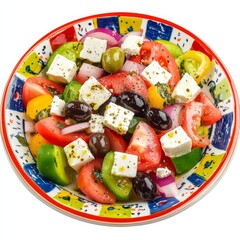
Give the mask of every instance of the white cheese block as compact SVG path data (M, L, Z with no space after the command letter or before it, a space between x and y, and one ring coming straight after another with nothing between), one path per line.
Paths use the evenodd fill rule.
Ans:
M103 121L104 117L100 115L96 114L91 114L91 119L89 121L90 126L89 127L86 131L88 133L104 133L104 128Z
M162 146L163 152L164 150L165 155L171 158L174 157L178 157L188 153L191 152L192 145L192 141L191 140L181 126L179 126L174 129L168 132L161 137L160 140Z
M79 91L79 100L83 101L88 104L95 110L96 110L105 102L110 98L111 94L106 88L97 81L94 77L90 77L81 87Z
M201 89L193 78L192 76L187 73L185 73L181 80L178 82L174 89L172 93L172 97L174 98L176 103L186 103L194 100L201 91Z
M65 146L64 149L68 162L71 167L77 171L85 164L89 162L94 159L94 157L88 147L87 143L83 140L80 138L78 138L78 139Z
M114 160L113 165L111 170L111 174L118 176L134 178L136 176L137 170L138 160L138 156L132 154L128 154L120 152L114 152Z
M142 36L130 35L124 40L124 41L121 46L122 50L126 53L131 55L135 55L139 54L141 47L143 43L144 38Z
M141 72L141 76L143 76L150 84L154 85L158 83L158 82L161 83L167 84L171 77L172 76L171 73L170 73L162 67L161 66L158 62L154 60Z
M66 104L64 100L60 99L59 97L55 95L53 98L53 100L51 104L50 114L53 115L64 117L65 116L64 111L65 104Z
M98 63L96 62L101 62L102 55L105 51L107 47L107 41L105 40L100 39L92 37L86 37L85 41L84 42L84 46L81 52L80 53L80 58L86 59L92 62Z
M164 168L157 168L156 172L156 176L159 178L165 178L171 175L171 171L166 167Z
M59 54L58 53L55 57L48 70L46 73L49 77L50 76L57 81L64 83L66 83L65 84L70 82L76 74L78 69L76 64L75 62L70 60Z
M130 123L134 115L135 114L131 111L120 106L115 104L115 103L110 102L106 107L106 109L104 113L104 119L103 124L113 130L119 133L120 134L125 134L128 130Z

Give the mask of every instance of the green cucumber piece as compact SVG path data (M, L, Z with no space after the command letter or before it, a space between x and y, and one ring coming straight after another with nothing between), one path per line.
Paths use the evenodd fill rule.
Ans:
M194 148L192 151L184 155L178 157L174 157L171 159L175 167L176 171L177 174L181 174L186 172L193 168L201 159L201 155L202 153L201 148Z
M157 42L158 42L162 44L168 49L171 54L175 59L182 55L183 53L181 49L178 45L173 43L173 42L167 40L159 39L154 41Z
M106 154L104 158L102 168L102 172L103 182L111 192L115 195L117 200L121 201L125 201L129 200L131 194L132 186L132 182L130 178L125 177L115 176L111 174L111 170L113 165L114 159L114 152L112 151Z
M79 98L79 91L82 85L77 81L73 81L75 80L71 81L69 84L68 83L64 89L63 96L63 100L66 102L75 101L73 100L78 100Z
M69 166L65 153L62 147L51 144L44 144L46 145L41 145L38 151L37 158L37 167L42 176L51 181L57 184L64 186L69 185L73 180L75 174L76 174L74 170Z
M59 54L65 57L69 60L74 61L78 67L81 65L81 61L79 55L80 57L80 53L83 48L83 43L79 42L68 42L62 45L53 52L50 57L47 63L47 68L48 70L50 66L56 55Z

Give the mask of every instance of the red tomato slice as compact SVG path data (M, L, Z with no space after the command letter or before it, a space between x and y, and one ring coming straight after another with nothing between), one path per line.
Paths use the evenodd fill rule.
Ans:
M201 118L203 114L203 104L199 102L193 101L186 104L183 113L182 126L185 131L192 141L192 147L195 148L202 148L207 146L211 143L207 136L203 135L199 135L197 134L197 130L200 126L201 122Z
M29 100L30 100L38 96L45 94L51 94L51 95L63 93L64 87L61 85L55 82L44 77L31 77L27 79L23 86L22 93L22 98L24 106L26 106Z
M142 62L144 65L148 65L154 60L155 60L164 68L170 73L172 74L172 76L169 81L169 86L170 84L172 91L180 79L180 75L179 72L178 67L174 58L168 50L163 44L156 42L149 41L145 41L142 46L140 50L140 55L142 58Z
M79 132L71 133L63 135L61 132L61 126L65 127L66 125L62 117L52 116L47 118L39 120L35 125L35 128L38 133L44 138L51 143L59 146L63 146L63 147L75 140L81 137L84 141L88 142L89 140L89 136L82 132Z
M221 119L222 118L222 114L220 110L214 105L204 93L200 93L195 100L195 101L200 102L203 104L203 114L201 120L203 125L211 125L215 123Z
M110 142L111 148L112 151L125 152L127 148L127 144L122 136L123 135L121 135L106 127L105 128L105 132L104 132L107 137L108 137Z
M131 90L136 92L143 96L146 100L148 95L147 90L147 88L144 81L141 76L135 73L129 74L131 73L125 72L118 72L120 73L111 74L99 79L99 82L108 89L111 89L114 95L118 95L124 91Z
M137 126L130 141L129 145L126 151L126 153L133 154L137 155L139 157L138 162L138 171L143 171L152 170L156 169L159 165L162 154L162 152L159 140L155 132L147 123L140 121Z
M88 198L93 200L99 203L108 204L114 204L116 200L116 198L114 194L110 192L104 184L95 178L94 174L94 170L101 170L102 164L102 159L94 159L94 160L88 163L81 168L79 172L78 179L78 186L80 189Z

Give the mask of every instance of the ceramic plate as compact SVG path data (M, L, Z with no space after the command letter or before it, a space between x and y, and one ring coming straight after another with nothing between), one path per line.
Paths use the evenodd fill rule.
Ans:
M238 135L239 121L239 110L237 94L232 79L220 59L201 39L182 27L176 24L160 18L141 14L129 13L106 13L87 17L68 23L52 31L39 40L27 51L16 65L9 79L3 96L1 121L2 127L2 135L10 160L20 177L33 192L39 198L52 207L63 213L79 219L104 224L141 224L164 219L177 213L190 206L202 197L219 179L228 165L234 149ZM111 205L103 205L89 200L71 187L61 187L43 178L39 173L33 158L26 143L25 129L25 109L22 102L22 88L26 78L44 74L45 66L50 55L58 46L68 41L76 41L82 38L87 32L97 28L108 28L124 35L132 31L142 31L144 36L149 40L162 39L169 40L181 47L183 51L194 49L206 53L212 61L213 65L212 70L203 80L202 84L212 97L223 115L221 120L209 128L210 145L203 150L201 161L190 171L176 178L179 193L177 196L169 198L159 197L151 202L134 202Z

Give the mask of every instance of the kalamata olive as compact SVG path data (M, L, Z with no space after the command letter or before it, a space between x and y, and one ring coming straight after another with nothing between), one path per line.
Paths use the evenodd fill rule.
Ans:
M151 178L148 173L144 172L137 172L136 178L135 176L132 181L133 183L133 188L135 192L138 196L144 200L149 201L153 200L155 198L157 190L156 185Z
M71 101L67 103L66 103L64 111L66 117L71 118L80 122L88 121L90 120L92 111L90 106L86 104L79 101Z
M117 104L135 113L136 116L143 116L146 111L148 107L148 104L146 100L139 94L133 91L123 91L117 98Z
M93 133L90 137L89 142L89 146L91 150L95 156L99 156L104 157L106 153L110 151L110 142L108 138L105 134L101 133Z
M146 112L146 117L149 122L151 126L159 130L166 130L170 129L172 125L172 121L170 117L165 112L160 109L156 108L149 108Z
M98 108L98 114L102 115L103 116L107 105L111 102L116 103L117 99L117 97L112 95L109 99Z

